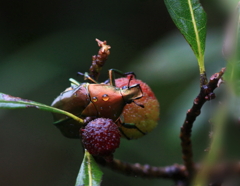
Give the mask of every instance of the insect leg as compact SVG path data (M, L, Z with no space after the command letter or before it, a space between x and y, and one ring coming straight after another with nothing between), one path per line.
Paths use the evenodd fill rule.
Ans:
M105 84L110 83L110 85L115 86L115 74L117 74L123 77L127 77L126 76L131 74L132 75L136 78L136 76L134 72L129 72L123 73L122 71L115 69L110 69L109 72L109 79L104 82Z
M98 82L89 76L87 72L83 74L84 73L79 72L76 74L80 75L85 77L84 78L89 80L94 83L98 84Z
M142 131L133 123L121 123L122 127L124 127L128 129L134 129L138 130L141 134L145 135L146 133ZM121 134L122 133L127 139L131 139L127 136L126 135L123 130L122 131L120 127Z

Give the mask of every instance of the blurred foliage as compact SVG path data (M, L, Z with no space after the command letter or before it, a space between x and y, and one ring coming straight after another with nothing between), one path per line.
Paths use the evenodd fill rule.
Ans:
M183 122L187 109L191 107L193 100L199 92L199 78L197 62L189 46L174 26L168 14L163 1L148 1L144 0L134 1L122 1L118 3L111 1L45 1L14 1L2 1L0 8L0 91L12 95L30 99L42 103L50 105L54 98L70 85L68 79L72 77L82 82L82 77L76 77L76 71L87 72L91 63L91 56L97 54L98 48L95 38L108 41L112 48L109 58L102 71L101 80L106 80L108 68L115 68L125 71L134 71L138 77L150 85L161 103L161 112L159 126L151 133L140 139L129 141L123 139L120 148L115 152L115 157L126 161L159 166L164 166L182 162L179 136L179 129ZM28 186L56 185L60 186L74 185L83 156L80 140L74 140L63 137L57 128L53 126L52 115L31 108L30 110L0 111L0 146L1 150L0 157L0 185L21 185ZM228 11L226 5L227 1L211 1L203 0L203 5L208 15L208 30L205 55L206 69L208 76L220 70L225 64L221 54L222 36L224 19ZM194 159L199 161L208 145L208 134L210 126L208 121L211 117L216 104L221 98L220 94L221 90L216 91L217 98L204 106L203 111L195 123L193 130L193 141ZM103 168L104 175L102 185L128 186L137 185L172 185L171 181L155 179L151 180L133 177L127 177ZM230 129L234 141L239 140L239 124ZM239 150L228 144L228 150L232 153L232 157L239 157ZM229 144L234 142L229 139Z

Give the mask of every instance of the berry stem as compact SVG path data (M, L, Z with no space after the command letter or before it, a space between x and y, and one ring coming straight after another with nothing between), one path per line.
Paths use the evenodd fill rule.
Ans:
M218 87L222 81L222 76L225 72L225 68L222 68L221 71L212 75L208 83L207 84L202 86L199 94L194 100L192 108L187 111L186 117L184 122L181 128L180 135L182 151L182 158L186 167L186 169L188 173L188 177L189 183L191 182L193 175L194 177L195 169L194 164L192 159L193 155L191 141L191 133L193 124L196 119L196 117L200 115L203 104L207 101L215 98L215 94L213 93L214 89Z

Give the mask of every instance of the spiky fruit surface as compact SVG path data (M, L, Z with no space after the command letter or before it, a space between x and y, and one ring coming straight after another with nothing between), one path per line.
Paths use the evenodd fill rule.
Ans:
M140 84L141 87L143 92L143 97L134 101L138 104L144 105L144 109L134 103L128 104L125 106L123 111L124 123L131 123L138 127L142 132L147 133L151 132L157 125L159 119L160 111L160 107L159 103L154 94L148 85L140 80L133 78L130 82L130 86L136 84ZM121 127L121 129L125 135L126 136L131 139L136 139L143 136L145 134L143 134L137 130L132 128ZM129 76L123 78L119 78L115 80L117 88L118 87L128 86L130 76L133 76L131 75L127 75Z
M99 156L103 157L106 161L112 161L113 159L113 154L115 151L115 149L119 147L121 135L117 125L110 119L102 118L98 118L88 123L85 128L81 130L82 132L82 141L85 147L89 152L91 154L95 156Z

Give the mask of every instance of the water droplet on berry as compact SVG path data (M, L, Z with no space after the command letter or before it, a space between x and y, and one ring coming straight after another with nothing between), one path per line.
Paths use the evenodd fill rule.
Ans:
M98 100L97 97L92 97L92 101L95 102L99 101Z
M106 94L102 95L103 102L104 101L108 101L109 100L109 96Z

